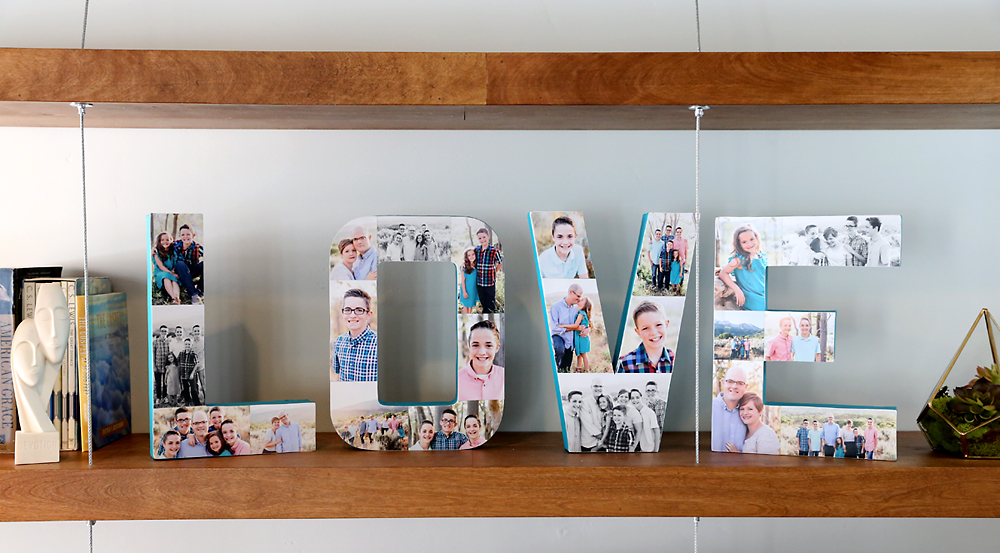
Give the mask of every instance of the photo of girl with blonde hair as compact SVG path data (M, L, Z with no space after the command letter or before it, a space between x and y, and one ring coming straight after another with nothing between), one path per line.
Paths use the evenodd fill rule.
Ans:
M734 293L737 306L746 311L766 311L766 280L767 258L765 253L760 250L761 242L759 234L751 224L743 224L736 228L733 235L732 254L727 264L719 270L718 278Z

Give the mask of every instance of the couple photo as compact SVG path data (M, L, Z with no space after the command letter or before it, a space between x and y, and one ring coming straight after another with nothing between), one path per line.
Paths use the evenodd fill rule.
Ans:
M669 390L670 375L649 375L635 376L617 375L597 376L568 374L559 376L559 388L563 393L563 411L564 433L567 450L571 452L604 452L615 453L638 452L654 452L659 450L665 419L667 394Z
M199 243L203 219L201 214L150 214L152 294L152 305L200 305L204 303L204 278L203 267L204 247Z
M578 212L531 212L530 216L535 247L536 259L539 274L542 279L596 279L593 268L582 214Z
M452 225L452 260L458 268L458 311L463 314L482 313L502 313L504 309L504 281L502 247L496 234L482 221L466 217L454 217Z
M331 247L330 266L330 282L337 281L363 280L374 281L377 277L378 251L373 240L372 236L376 228L376 217L362 217L352 220L345 225L336 233Z
M204 404L206 395L205 342L202 324L203 318L203 309L180 308L163 306L158 307L154 306L152 310L153 332L150 343L153 361L153 395L154 407L188 406Z
M633 296L683 296L686 292L686 283L690 270L696 244L693 238L696 234L693 215L676 213L647 213L646 223L641 241L640 258L638 263L632 292Z
M543 279L542 284L554 361L558 373L575 372L613 372L607 333L597 291L597 282L592 279L570 280Z
M378 216L377 221L377 244L379 261L449 261L451 257L451 217L406 217Z
M880 267L899 266L900 256L901 218L895 215L865 216L850 215L842 217L790 217L783 220L784 229L782 247L785 264L791 266L831 266Z

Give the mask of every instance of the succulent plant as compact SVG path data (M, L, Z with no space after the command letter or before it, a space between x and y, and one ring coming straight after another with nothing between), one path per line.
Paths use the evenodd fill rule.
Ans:
M993 418L1000 414L1000 385L992 383L989 378L981 377L969 385L954 388L954 397L948 401L948 409L969 423L985 421Z
M978 366L976 370L979 378L988 380L991 383L995 385L1000 385L1000 366L993 364L990 368ZM974 384L974 381L969 384Z

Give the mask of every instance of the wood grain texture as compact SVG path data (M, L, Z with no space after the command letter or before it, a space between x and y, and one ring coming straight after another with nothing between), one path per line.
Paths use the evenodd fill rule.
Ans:
M86 124L90 128L262 129L430 129L453 130L688 130L693 129L693 116L686 106L307 106L100 103L87 110ZM703 130L826 130L937 129L1000 129L1000 104L970 105L740 106L713 106L702 120ZM76 127L79 123L76 109L66 103L42 102L0 102L0 126L25 127Z
M228 104L289 105L476 105L485 103L485 58L483 54L465 53L311 52L164 51L155 50L0 49L0 100L12 101Z
M465 516L488 517L600 516L1000 517L1000 503L984 499L1000 494L1000 461L960 460L933 454L917 432L899 434L899 462L887 462L741 455L703 452L701 465L696 467L688 433L665 434L663 451L654 455L565 454L557 433L500 433L482 449L455 453L362 452L346 448L333 434L320 434L318 452L288 455L158 462L148 458L148 436L138 433L95 452L95 467L87 468L85 455L64 452L62 464L14 467L11 456L0 457L0 520L121 520L197 518L324 518Z
M487 54L488 105L790 105L847 104L987 104L1000 102L1000 52L896 52L892 53L850 52L776 52L768 53L532 53Z

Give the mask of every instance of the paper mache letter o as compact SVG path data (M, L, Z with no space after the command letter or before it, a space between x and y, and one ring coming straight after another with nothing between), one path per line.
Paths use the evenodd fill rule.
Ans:
M352 447L367 450L423 451L469 449L482 445L496 432L502 418L504 394L503 251L497 234L481 220L462 216L366 216L351 220L336 233L331 247L330 264L331 352L331 418L338 435ZM454 305L458 346L455 365L457 384L456 399L446 404L403 406L381 402L378 389L378 266L398 262L452 262L457 279Z

